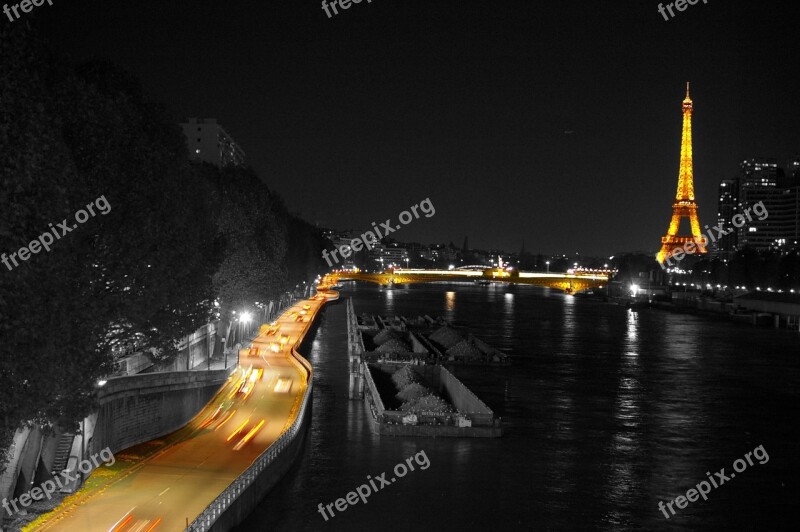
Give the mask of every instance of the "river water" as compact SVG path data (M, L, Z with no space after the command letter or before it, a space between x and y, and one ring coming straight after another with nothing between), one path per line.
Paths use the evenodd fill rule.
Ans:
M526 286L418 285L389 290L362 284L342 289L342 301L329 305L306 352L316 371L312 421L303 456L239 529L288 531L575 530L791 529L799 521L793 509L800 500L800 455L798 417L800 382L800 333L733 324L725 321L653 310L633 312L621 307L563 295L556 291ZM513 357L512 367L456 367L453 372L503 419L506 434L500 439L396 438L372 435L362 402L349 400L345 305L346 298L352 296L356 313L445 316ZM316 507L329 504L385 471L391 478L394 465L423 450L431 465L413 472L326 521ZM733 462L762 444L770 459L763 465L757 461L701 499L665 518L657 502L669 502L723 468L730 478Z

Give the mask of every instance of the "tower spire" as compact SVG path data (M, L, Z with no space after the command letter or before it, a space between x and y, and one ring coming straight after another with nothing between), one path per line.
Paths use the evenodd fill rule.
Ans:
M687 80L686 90L687 89L686 97L682 103L683 121L680 157L680 165L677 191L673 207L673 213L666 237L662 237L662 246L657 256L658 263L662 263L678 249L683 247L686 252L706 254L706 238L700 233L700 226L697 214L697 204L695 200L693 180L692 116L693 112L693 103L690 97L690 86ZM681 218L689 218L692 236L678 236Z

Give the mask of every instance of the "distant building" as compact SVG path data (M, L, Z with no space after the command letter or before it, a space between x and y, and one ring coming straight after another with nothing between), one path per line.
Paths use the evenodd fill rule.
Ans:
M337 261L336 268L342 268L347 269L355 266L355 253L351 245L353 240L359 238L359 234L352 230L344 231L325 230L322 235L331 241L335 249L340 250L344 249L347 256L344 257L337 255Z
M722 180L719 185L718 200L717 222L724 227L730 224L730 221L737 212L738 204L738 179L732 180ZM713 255L718 258L728 259L732 253L736 251L737 247L737 231L723 236L713 243Z
M397 242L388 245L379 244L374 247L370 253L370 258L375 262L375 267L385 268L394 265L402 269L408 265L409 257L408 249Z
M189 118L188 122L180 124L186 137L191 161L205 161L220 167L231 166L245 166L245 153L242 149L224 129L219 125L215 119Z
M735 215L745 213L750 208L750 219L745 218L745 223L731 234L721 237L715 244L715 257L726 259L734 252L748 246L760 251L794 249L800 241L800 160L791 161L786 173L777 165L777 160L769 158L754 158L741 162L740 172L736 179L721 181L719 186L718 205L718 222L729 228ZM762 220L757 219L751 208L760 202L763 204L769 214Z
M800 186L800 156L797 156L790 161L787 167L787 186Z

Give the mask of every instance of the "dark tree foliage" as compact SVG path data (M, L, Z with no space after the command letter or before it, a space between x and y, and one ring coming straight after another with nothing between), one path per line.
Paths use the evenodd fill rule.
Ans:
M14 254L63 220L77 227L53 243L50 251L43 250L11 269L0 264L0 419L3 431L0 449L21 422L73 424L91 410L97 380L113 371L113 347L135 340L154 349L166 360L175 354L178 340L214 318L214 300L220 301L223 312L277 299L296 282L311 280L320 270L322 244L317 230L291 215L252 170L189 164L184 136L161 107L148 100L137 81L108 63L98 62L75 67L50 54L24 24L0 27L0 181L0 253ZM75 213L92 205L95 215L76 224ZM98 198L111 208L100 213Z

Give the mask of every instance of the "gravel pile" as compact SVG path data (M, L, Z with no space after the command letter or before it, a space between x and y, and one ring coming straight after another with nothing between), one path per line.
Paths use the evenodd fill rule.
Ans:
M463 341L463 337L451 327L445 325L431 334L429 338L442 346L446 349L448 349Z
M421 380L417 373L407 366L404 367L396 371L392 374L391 378L397 389L400 391L407 386L414 383L421 383Z
M462 341L453 346L446 351L446 355L461 359L466 359L470 360L483 358L483 353L472 343L467 340L462 340Z
M401 340L396 338L392 338L381 345L375 350L383 353L402 353L411 351L410 346L405 342Z
M455 412L451 405L439 397L434 395L427 395L412 401L404 403L400 407L402 411L419 412L452 413Z
M418 383L411 383L394 396L404 402L408 402L413 401L425 396L433 394L431 390L422 384Z
M374 336L373 340L376 345L381 345L392 339L400 339L400 337L395 331L388 329L384 329Z
M399 391L395 397L403 402L399 410L407 412L426 412L447 413L456 412L452 406L424 384L418 374L407 366L398 370L392 374L392 380Z

